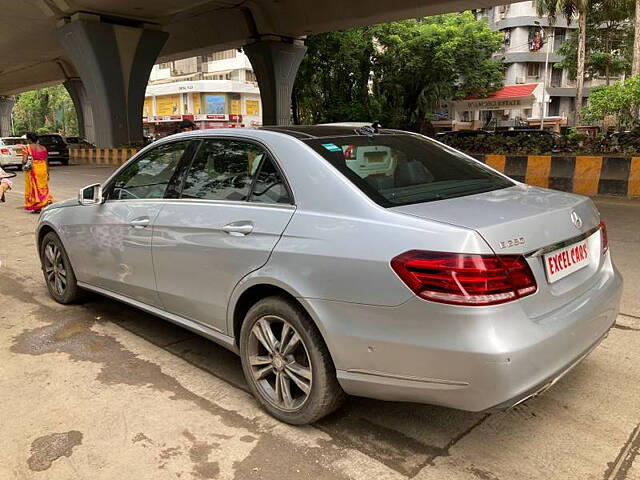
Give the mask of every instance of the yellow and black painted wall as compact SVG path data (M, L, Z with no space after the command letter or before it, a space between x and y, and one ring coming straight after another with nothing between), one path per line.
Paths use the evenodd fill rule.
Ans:
M120 166L130 159L138 150L134 148L98 148L94 149L69 149L70 161L73 164L80 164L114 166Z
M640 157L592 156L527 156L486 155L475 157L495 169L518 181L532 185L591 196L602 195L611 195L633 197L640 197Z

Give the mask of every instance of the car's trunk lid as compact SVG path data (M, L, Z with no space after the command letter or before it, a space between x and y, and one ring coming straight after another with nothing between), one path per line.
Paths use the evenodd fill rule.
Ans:
M497 254L525 254L538 283L538 293L522 300L530 316L536 317L560 306L591 286L601 265L599 232L595 231L589 242L590 264L550 284L544 265L545 256L565 242L584 236L599 226L599 214L590 199L572 194L522 185L512 187L474 195L391 208L396 212L464 227L477 231ZM572 215L580 217L579 221L573 221Z

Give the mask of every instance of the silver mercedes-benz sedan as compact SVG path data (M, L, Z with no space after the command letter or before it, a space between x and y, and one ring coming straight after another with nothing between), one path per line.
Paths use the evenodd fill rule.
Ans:
M84 187L76 198L44 209L37 227L37 243L48 291L59 303L75 302L84 289L111 297L188 328L239 353L248 384L262 406L276 418L292 424L311 423L337 408L347 394L390 400L429 403L472 411L511 407L543 391L590 353L608 333L618 312L622 281L610 258L605 224L589 198L518 183L458 151L418 134L368 127L312 126L234 130L196 131L169 137L146 147L102 184Z

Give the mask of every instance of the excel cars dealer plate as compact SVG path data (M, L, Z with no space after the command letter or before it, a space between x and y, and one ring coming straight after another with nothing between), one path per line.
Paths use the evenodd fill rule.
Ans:
M590 261L590 254L588 246L588 239L584 240L554 251L544 256L545 269L549 283L553 283L589 265Z

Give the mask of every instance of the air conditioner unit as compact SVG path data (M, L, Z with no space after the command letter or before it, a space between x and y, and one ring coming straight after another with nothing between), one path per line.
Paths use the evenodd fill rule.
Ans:
M526 77L524 76L517 76L516 79L516 84L525 84L526 82Z

